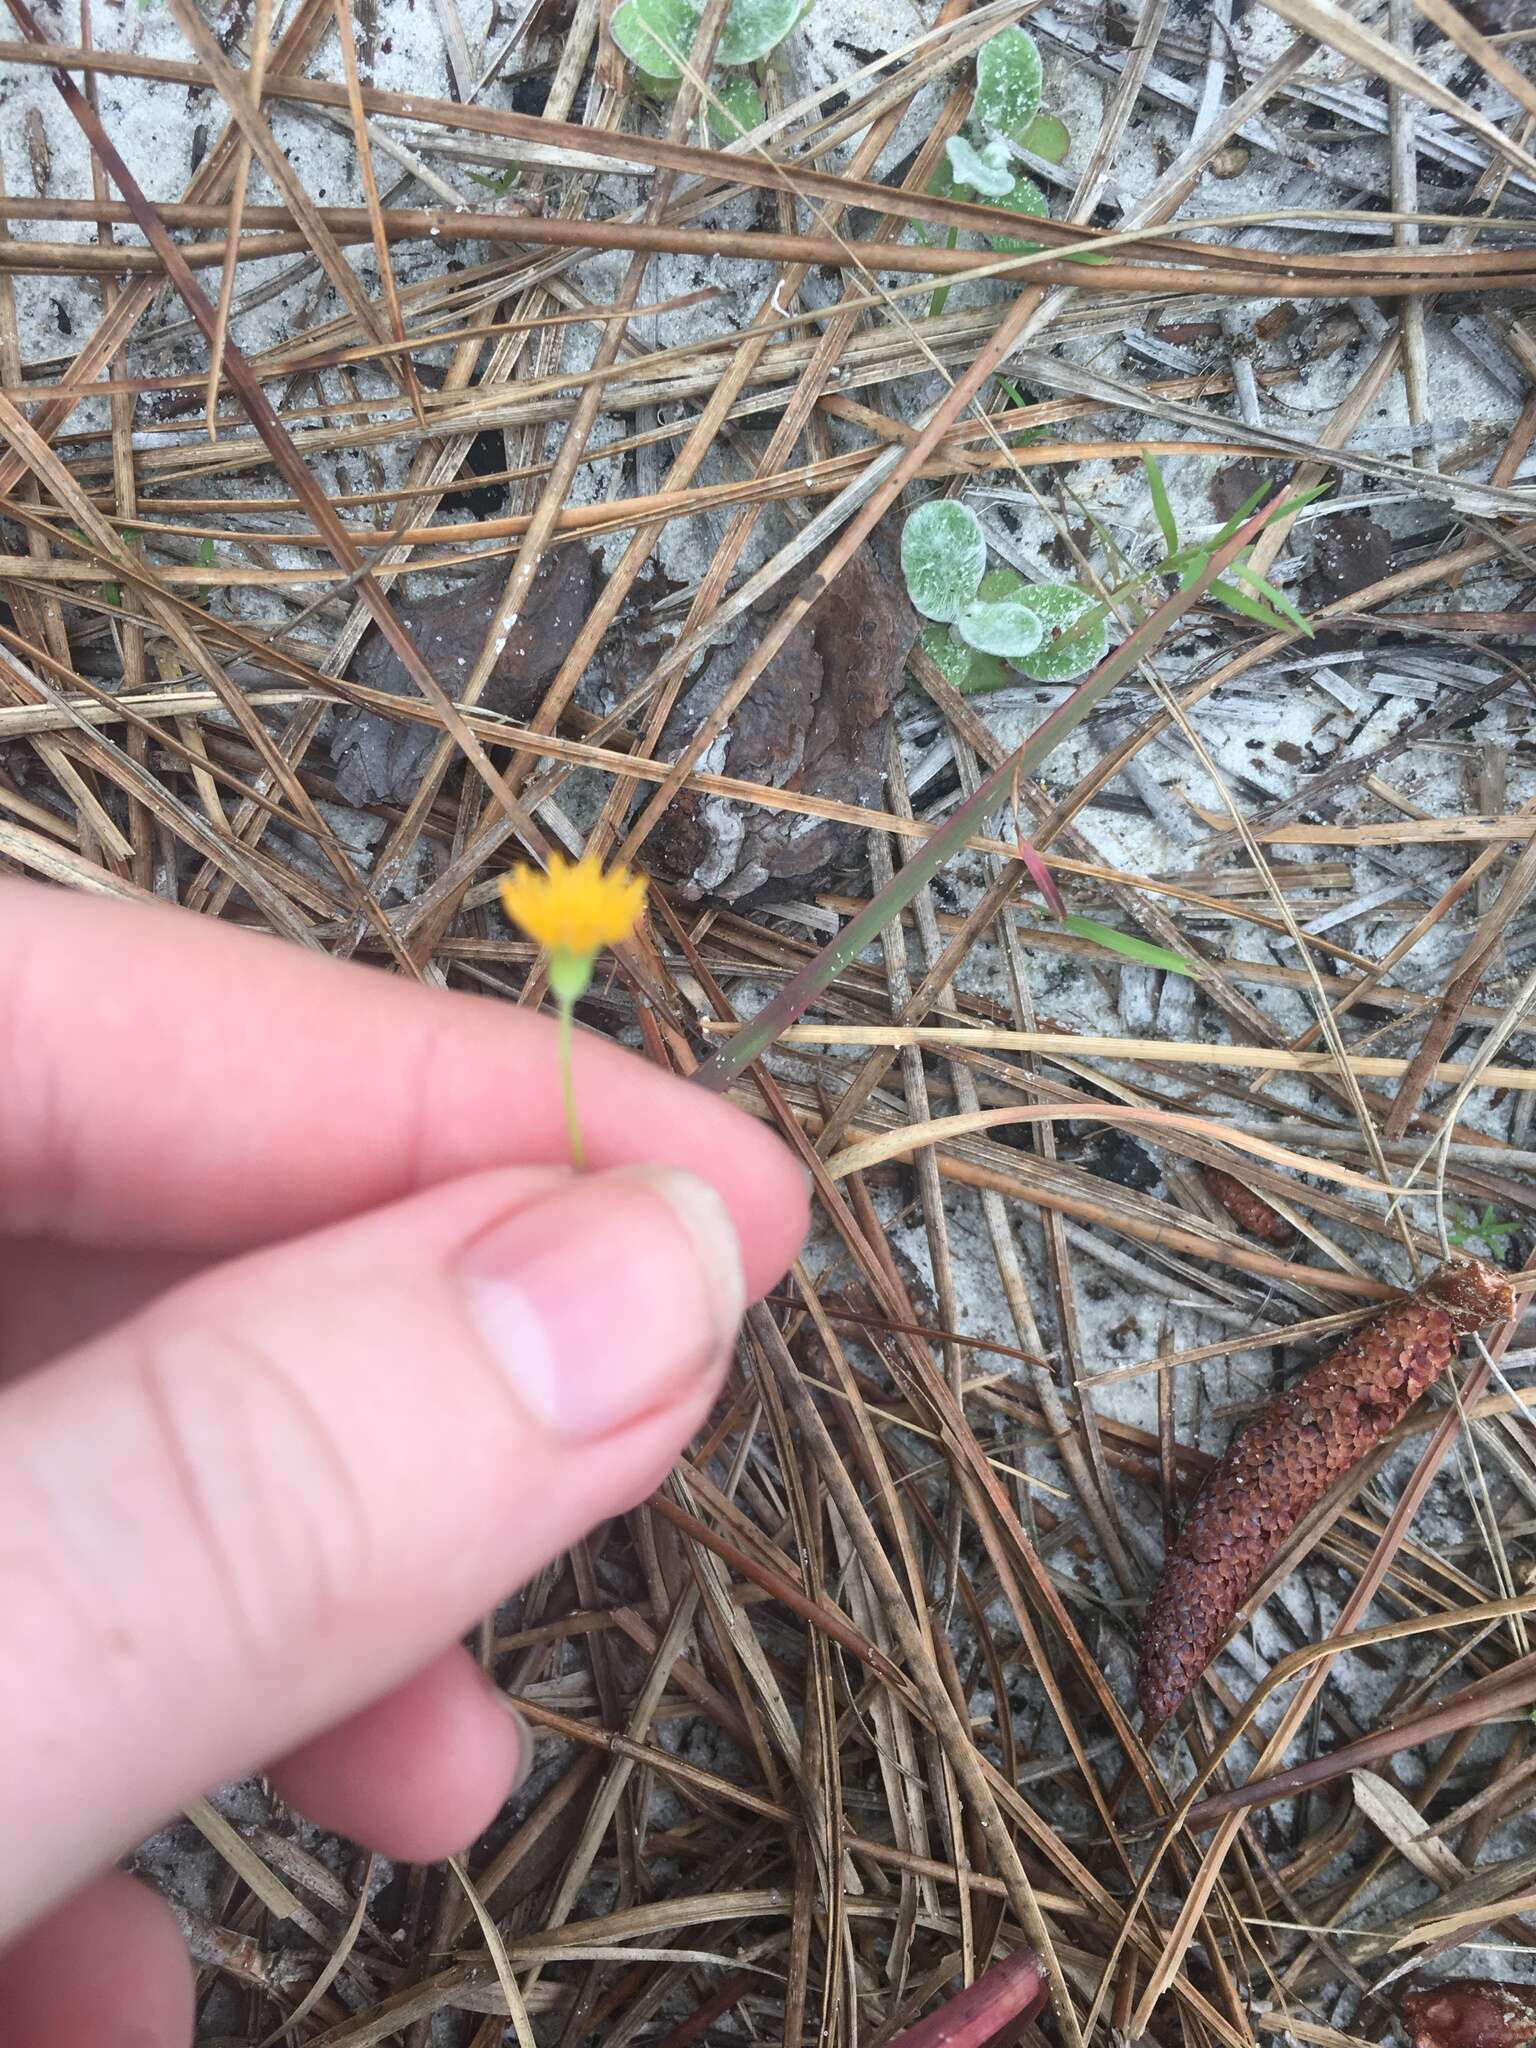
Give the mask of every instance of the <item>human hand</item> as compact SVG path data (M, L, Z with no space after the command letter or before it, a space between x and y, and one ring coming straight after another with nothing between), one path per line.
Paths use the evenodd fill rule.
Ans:
M282 1795L318 1823L401 1858L426 1861L459 1850L489 1822L526 1764L524 1734L456 1640L478 1616L593 1525L652 1492L718 1395L742 1306L785 1270L806 1223L801 1169L773 1135L726 1105L595 1038L578 1042L576 1076L594 1172L578 1179L567 1170L553 1027L522 1009L433 992L192 918L7 883L0 896L0 1614L0 2039L49 2048L178 2048L191 2037L191 1978L169 1909L122 1874L95 1875L206 1786L264 1766Z

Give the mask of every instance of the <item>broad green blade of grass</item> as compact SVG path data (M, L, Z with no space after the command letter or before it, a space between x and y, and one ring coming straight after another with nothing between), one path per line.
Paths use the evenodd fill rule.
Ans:
M1190 977L1198 977L1198 971L1194 964L1173 951L1083 916L1070 914L1061 919L1067 931L1141 964Z
M1017 778L1034 772L1095 706L1155 649L1181 615L1200 599L1241 550L1252 543L1280 506L1278 498L1273 506L1258 512L1212 552L1188 585L1174 593L1002 762L832 941L810 960L761 1011L694 1072L693 1080L714 1092L723 1091L752 1061L760 1057L834 979L868 947L1006 799Z

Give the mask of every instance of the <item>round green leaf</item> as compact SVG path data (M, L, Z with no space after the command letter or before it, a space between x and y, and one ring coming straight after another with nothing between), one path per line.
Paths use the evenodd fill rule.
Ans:
M907 519L901 536L901 563L909 596L916 610L925 617L947 623L954 620L975 595L985 569L986 543L979 521L967 507L955 500L935 499L919 507Z
M986 131L1022 143L1040 103L1042 77L1039 50L1032 37L1019 27L1005 28L981 47L977 62L977 89L972 107L973 117Z
M1007 161L1005 144L989 143L980 151L963 135L955 135L946 142L946 153L953 179L958 186L966 187L988 199L999 203L1012 188L1014 180Z
M1023 579L1012 567L1002 566L988 572L983 578L977 593L978 598L989 603L998 603L1012 598L1025 587Z
M940 624L931 624L922 629L919 643L956 690L967 695L997 689L1009 680L1005 667L995 657L968 646L955 638L951 630Z
M1073 638L1064 637L1089 613L1100 609L1096 601L1075 586L1064 584L1031 585L1020 591L1015 602L1029 607L1040 618L1045 636L1039 648L1014 664L1034 680L1045 682L1071 681L1099 664L1107 650L1106 624L1102 613L1095 623Z
M682 75L681 65L670 51L686 57L698 27L701 12L688 0L624 0L612 15L611 32L619 48L639 70L654 78L677 79Z
M710 128L721 139L728 142L756 128L765 118L764 103L753 80L745 73L736 73L720 81L708 108Z
M1042 620L1032 608L1015 600L1000 602L973 602L964 609L957 620L955 629L969 646L1014 662L1034 652L1043 642L1045 629Z
M799 19L802 11L801 0L733 0L716 49L717 60L723 64L742 65L753 63L765 56L784 40Z
M1020 147L1052 164L1060 165L1070 149L1070 133L1065 124L1056 114L1038 113L1024 134L1016 138Z

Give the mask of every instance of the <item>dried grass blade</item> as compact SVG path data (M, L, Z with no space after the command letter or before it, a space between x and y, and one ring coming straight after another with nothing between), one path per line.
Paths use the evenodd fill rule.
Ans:
M500 1932L481 1899L459 1857L448 1857L448 1864L464 1891L486 1943L517 2039L519 2048L538 2048L537 2040Z
M1528 176L1536 176L1536 159L1497 125L1437 81L1375 31L1358 21L1334 0L1264 0L1267 6L1296 28L1368 71L1449 115L1488 145L1497 155Z
M359 594L410 676L484 780L524 844L542 860L549 850L542 831L517 801L456 706L433 677L321 489L316 484L239 348L226 336L225 369L269 453L336 556L357 583ZM204 335L211 340L216 316L174 243L92 110L67 75L60 69L54 75L55 85L128 203ZM33 43L44 40L24 0L6 0L14 16ZM392 950L396 950L392 926L382 923ZM329 837L322 824L316 834L324 841ZM191 0L176 0L184 9Z

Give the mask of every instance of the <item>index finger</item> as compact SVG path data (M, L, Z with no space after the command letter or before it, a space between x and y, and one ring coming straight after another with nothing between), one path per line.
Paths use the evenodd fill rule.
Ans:
M553 1023L508 1003L414 987L381 971L336 963L175 909L116 904L20 882L0 884L0 1034L6 1082L0 1093L0 1231L93 1245L225 1254L315 1228L448 1179L501 1165L568 1161ZM712 1183L730 1206L755 1290L776 1280L805 1217L804 1176L785 1146L751 1118L599 1038L578 1033L574 1070L585 1139L593 1168L650 1162L684 1167Z

